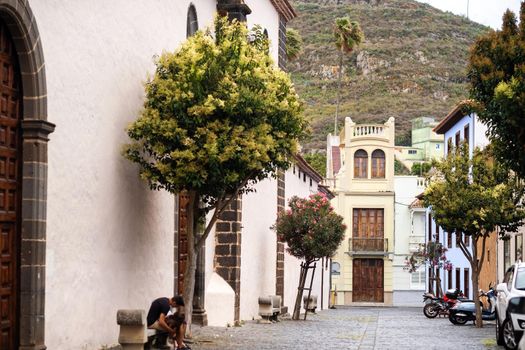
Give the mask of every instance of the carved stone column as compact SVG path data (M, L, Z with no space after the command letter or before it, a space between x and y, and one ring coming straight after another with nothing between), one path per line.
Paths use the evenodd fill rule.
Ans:
M206 249L204 244L198 252L197 261L197 266L195 278L195 285L193 303L193 308L192 319L193 323L205 326L208 324L207 316L205 308L205 259Z
M20 341L19 350L42 350L47 348L44 344L45 326L45 276L46 264L45 260L46 252L46 215L47 193L47 151L48 135L53 132L55 126L47 121L39 120L24 120L22 124L23 140L23 157L22 206L21 213L22 219L20 265Z

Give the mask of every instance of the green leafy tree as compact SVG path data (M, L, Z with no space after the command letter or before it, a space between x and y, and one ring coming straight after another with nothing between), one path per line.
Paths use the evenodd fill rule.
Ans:
M303 41L301 36L299 32L292 28L286 28L286 54L288 61L292 61L298 58L302 52L303 48Z
M315 153L310 153L303 155L303 158L320 174L324 177L326 174L326 164L327 160L326 155L325 153L317 152L313 152Z
M289 202L289 209L279 213L274 227L278 240L287 244L287 251L292 255L305 261L301 264L301 272L298 291L293 314L293 319L299 319L300 307L303 291L306 279L307 272L311 264L324 257L331 257L336 251L344 237L346 227L343 223L343 217L335 213L327 197L323 193L318 193L306 198L292 197Z
M411 173L412 175L425 176L430 171L432 166L431 163L427 162L418 163L420 162L412 164Z
M430 206L435 222L447 232L468 236L472 238L472 250L466 246L464 240L457 240L459 247L471 265L473 291L478 291L478 277L484 263L485 255L486 239L497 229L502 236L509 232L516 232L525 217L525 211L521 203L524 191L523 184L510 172L494 158L490 147L483 150L476 149L470 159L468 145L465 144L449 153L446 158L433 164L436 171L429 179L430 183L424 193L424 202L426 206ZM477 304L476 326L482 327L480 306Z
M336 109L334 124L334 134L337 134L337 128L340 99L340 95L343 64L343 58L345 54L349 54L364 41L364 34L358 22L352 21L347 17L342 17L335 20L333 32L336 46L339 52L339 65L337 86Z
M215 21L215 34L199 31L180 46L175 52L164 53L157 58L155 75L145 84L146 96L143 109L137 120L130 125L127 132L132 142L125 147L124 156L139 165L140 176L155 190L164 190L176 194L184 191L189 195L188 214L188 261L184 279L184 297L186 301L186 318L190 323L195 277L197 252L203 245L218 217L232 199L249 190L253 184L275 174L276 169L288 169L292 154L297 152L299 138L303 136L306 124L302 114L302 105L287 74L278 69L267 54L266 43L260 41L261 36L250 34L244 24L219 17ZM207 213L209 221L205 223Z
M491 31L477 40L471 50L468 71L468 75L471 86L470 94L474 102L473 106L480 118L488 127L491 141L494 145L496 156L522 177L525 178L525 124L525 2L521 2L520 22L518 27L514 13L509 10L504 14L503 19L502 29L498 31Z

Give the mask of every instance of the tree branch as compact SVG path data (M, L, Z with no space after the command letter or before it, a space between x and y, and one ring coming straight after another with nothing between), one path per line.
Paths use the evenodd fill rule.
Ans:
M477 269L478 267L478 271L481 271L481 267L482 267L485 255L485 251L487 235L485 233L483 236L482 245L482 249L481 256L478 262Z
M253 172L247 177L242 182L231 195L224 193L219 198L216 203L214 212L210 221L206 227L203 233L197 241L195 245L195 249L201 247L207 238L219 216L232 201L233 199L237 197L240 190L246 186L251 179L255 176L255 172Z

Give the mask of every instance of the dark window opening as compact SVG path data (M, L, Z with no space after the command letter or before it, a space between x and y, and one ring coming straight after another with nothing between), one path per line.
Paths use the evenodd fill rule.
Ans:
M187 37L189 37L193 35L197 32L198 28L198 22L196 10L194 5L190 4L187 15Z
M467 125L469 124L465 125L464 130L464 141L467 145L468 147L469 143L469 136L470 138L469 131L469 125Z

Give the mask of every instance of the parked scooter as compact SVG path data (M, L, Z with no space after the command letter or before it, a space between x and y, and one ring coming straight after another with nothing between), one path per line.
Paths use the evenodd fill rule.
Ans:
M456 325L464 325L468 321L475 321L476 317L476 311L475 302L471 300L467 301L458 301L449 311L449 321ZM496 294L493 288L489 286L489 289L486 293L480 290L480 297L484 296L488 298L488 308L484 308L482 303L482 320L495 320L496 318L495 306L496 302ZM482 302L478 301L480 303Z
M434 318L440 315L448 315L448 310L456 304L457 300L465 300L462 292L458 289L450 289L445 292L445 296L442 298L436 298L433 294L426 292L423 296L425 304L423 311L424 315L429 318Z

